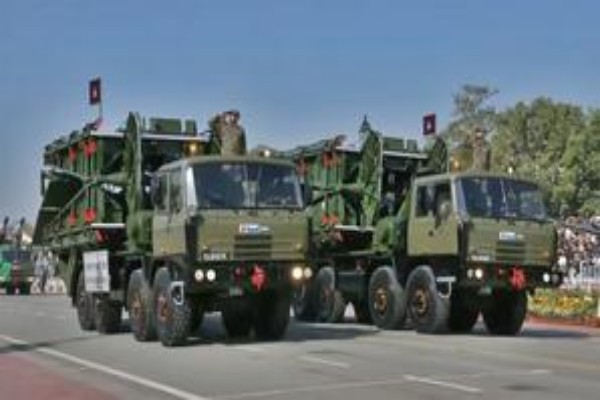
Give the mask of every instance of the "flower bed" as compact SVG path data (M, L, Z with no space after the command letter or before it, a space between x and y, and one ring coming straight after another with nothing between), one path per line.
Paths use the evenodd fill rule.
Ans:
M551 320L582 324L590 326L600 326L600 320L597 315L598 311L599 292L590 292L579 290L537 290L534 296L530 298L528 310L531 316L544 319Z

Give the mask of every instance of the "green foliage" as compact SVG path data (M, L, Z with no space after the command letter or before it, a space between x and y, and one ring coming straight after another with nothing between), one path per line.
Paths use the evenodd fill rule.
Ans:
M479 129L488 134L494 131L496 120L496 110L489 102L493 96L497 94L497 90L487 86L467 84L469 85L463 85L459 93L454 94L453 99L454 108L453 115L453 119L442 133L452 144L456 144L470 142L471 136L475 130Z
M492 139L492 165L495 170L506 171L511 167L517 175L534 179L541 184L544 190L552 213L557 216L561 212L577 212L600 213L598 193L600 186L600 112L596 111L586 115L579 106L563 103L558 103L546 98L539 98L528 104L521 102L499 114L497 119L496 132Z
M563 290L548 289L544 290L537 290L529 303L529 312L534 315L545 317L578 318L585 318L596 317L597 310L597 306L599 299L598 292L587 292L580 290Z

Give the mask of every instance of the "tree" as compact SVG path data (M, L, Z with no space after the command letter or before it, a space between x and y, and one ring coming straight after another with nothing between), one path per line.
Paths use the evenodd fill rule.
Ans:
M585 210L600 213L592 199L600 186L600 112L596 111L587 116L579 106L565 103L557 103L547 98L538 98L530 104L521 102L498 115L496 133L492 139L492 165L495 170L505 171L512 168L517 175L530 178L538 182L544 190L552 213L556 215L562 210L571 213Z
M499 92L495 89L491 88L487 86L468 84L462 86L461 90L453 96L454 109L453 112L453 119L442 133L448 140L454 144L469 142L474 131L478 129L482 129L484 134L488 135L494 131L496 120L496 112L495 107L489 104L492 97Z

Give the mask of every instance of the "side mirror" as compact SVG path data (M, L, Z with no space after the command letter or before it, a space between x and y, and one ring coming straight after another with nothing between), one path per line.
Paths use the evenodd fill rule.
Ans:
M302 185L301 183L301 188L303 199L304 207L308 207L308 206L312 205L313 199L313 195L311 186L304 183Z
M161 200L160 196L161 192L161 182L157 175L153 175L151 178L150 192L151 200L152 204L154 208L159 208L160 206Z

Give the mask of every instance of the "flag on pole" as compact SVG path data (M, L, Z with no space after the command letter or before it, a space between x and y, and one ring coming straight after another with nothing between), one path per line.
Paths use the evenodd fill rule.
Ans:
M426 136L431 135L436 133L436 114L432 113L430 113L423 116L423 135Z
M95 105L101 103L101 79L99 78L95 78L89 82L89 104L91 105Z

